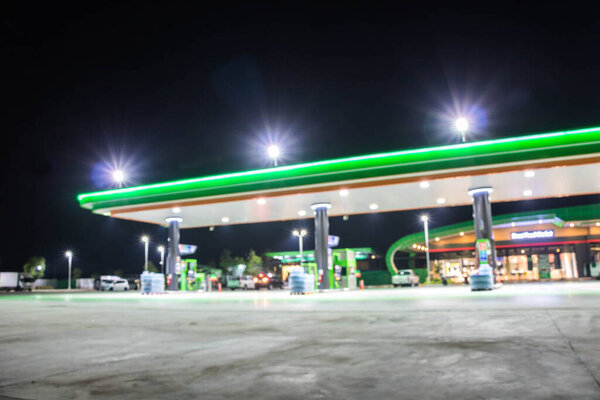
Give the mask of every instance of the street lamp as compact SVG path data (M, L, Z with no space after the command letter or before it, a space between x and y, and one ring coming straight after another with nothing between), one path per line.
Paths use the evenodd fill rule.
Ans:
M68 260L68 290L71 290L71 275L72 257L72 251L66 251L65 254Z
M278 159L280 158L281 152L279 146L272 144L267 147L267 151L268 157L272 159L275 167L278 165Z
M124 171L119 169L115 170L114 170L112 174L113 179L116 183L121 184L125 181L126 177L126 175Z
M147 271L148 269L148 253L149 237L146 235L145 235L141 237L141 241L144 242L145 248L145 257L144 270Z
M428 221L428 216L424 214L420 218L424 225L425 243L426 256L427 276L427 283L431 282L430 281L430 257L429 242Z
M158 248L157 248L161 255L161 262L160 260L161 267L161 271L164 275L164 258L165 250L164 246L160 245L162 246L158 246Z
M301 230L294 230L293 233L294 236L298 237L299 241L300 265L301 264L302 266L303 258L303 237L307 236L307 231L304 229Z
M466 118L462 117L458 118L455 122L455 126L461 135L462 139L462 142L465 143L466 141L466 131L468 130L469 126L469 122Z

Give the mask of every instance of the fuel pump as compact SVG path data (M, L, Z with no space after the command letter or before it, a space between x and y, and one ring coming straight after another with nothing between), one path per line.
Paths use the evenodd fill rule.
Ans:
M476 242L477 272L470 276L471 291L486 290L492 290L494 286L494 272L492 266L491 268L489 258L492 254L491 247L491 243L489 239L478 239Z

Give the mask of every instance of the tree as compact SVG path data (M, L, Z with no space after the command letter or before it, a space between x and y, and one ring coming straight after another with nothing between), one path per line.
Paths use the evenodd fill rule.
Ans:
M79 268L77 267L73 269L72 274L72 279L76 280L81 278L82 274L82 270Z
M158 267L151 261L149 259L148 264L148 272L158 273L159 271Z
M263 261L261 257L257 255L253 249L250 249L245 261L246 267L246 273L250 275L256 275L262 271Z
M245 264L244 258L237 256L233 256L232 252L228 249L224 249L221 254L219 261L219 266L223 271L227 271L227 268L241 264Z
M44 276L46 265L46 261L44 257L36 256L29 258L23 267L23 272L30 274L35 278L40 278Z

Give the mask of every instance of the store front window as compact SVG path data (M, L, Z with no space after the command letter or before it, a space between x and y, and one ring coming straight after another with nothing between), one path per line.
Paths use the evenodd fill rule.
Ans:
M574 249L569 246L561 247L540 247L509 249L502 249L498 251L500 261L498 270L499 278L503 281L523 281L546 280L555 280L574 279L578 277L575 253Z

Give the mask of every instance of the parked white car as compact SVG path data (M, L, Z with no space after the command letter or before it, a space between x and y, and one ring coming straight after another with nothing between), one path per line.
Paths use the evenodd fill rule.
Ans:
M394 287L403 286L409 286L413 287L419 285L419 276L415 274L413 270L409 269L399 270L397 275L392 276L392 283Z
M102 291L129 291L129 284L127 280L116 276L111 276L109 277L102 277L100 281L99 290Z

